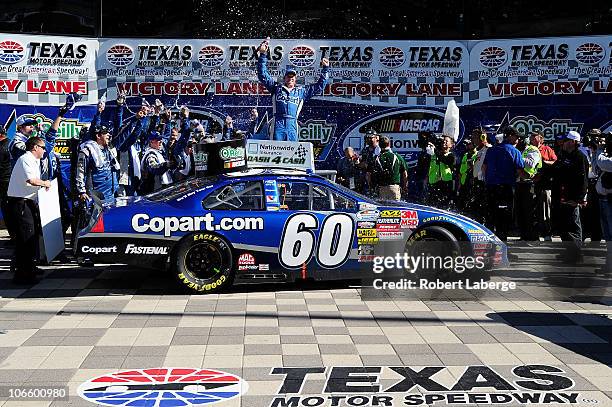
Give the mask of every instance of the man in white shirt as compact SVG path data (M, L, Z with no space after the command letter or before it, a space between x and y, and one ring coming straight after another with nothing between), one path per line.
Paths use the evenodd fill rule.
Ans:
M37 192L41 187L50 188L50 181L41 181L40 161L45 152L45 141L39 137L31 137L25 142L26 152L18 158L11 174L8 190L10 216L14 219L17 225L14 260L14 268L15 274L13 282L17 284L35 284L37 281L35 276L36 272L34 260L38 257L37 251L40 229L39 212L37 202Z

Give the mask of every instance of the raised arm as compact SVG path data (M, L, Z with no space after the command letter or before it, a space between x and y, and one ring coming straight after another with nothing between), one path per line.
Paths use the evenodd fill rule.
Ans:
M329 63L328 59L324 58L321 62L322 68L321 73L318 79L314 84L306 85L305 90L304 99L307 100L316 95L319 95L323 93L329 77Z
M276 82L271 76L268 71L267 66L267 54L269 46L267 40L261 43L258 49L259 55L257 63L257 73L259 81L265 86L268 91L272 93L276 86Z

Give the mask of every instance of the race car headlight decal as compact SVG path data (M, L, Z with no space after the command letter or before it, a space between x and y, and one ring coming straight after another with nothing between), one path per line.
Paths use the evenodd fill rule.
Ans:
M96 223L92 228L90 232L93 233L103 233L104 231L104 227L103 216L101 213Z

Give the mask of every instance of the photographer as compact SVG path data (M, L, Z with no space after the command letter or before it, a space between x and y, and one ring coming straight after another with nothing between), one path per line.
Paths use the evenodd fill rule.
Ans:
M596 186L597 193L599 198L601 222L601 226L604 239L608 242L612 242L612 167L612 133L605 134L605 146L597 151L599 151L596 157L595 165L597 170L600 174ZM608 256L610 256L610 250L608 250Z
M604 151L605 145L605 139L600 130L595 128L590 130L584 137L580 151L584 153L587 157L590 167L588 179L587 204L581 213L581 220L584 229L583 234L583 240L590 236L591 242L597 242L601 241L602 235L600 220L600 212L599 197L596 190L596 186L600 174L596 166L597 156Z
M359 191L361 186L359 184L360 180L359 157L354 151L352 147L348 147L344 149L345 155L338 161L336 182L352 190Z
M458 206L460 210L472 213L472 203L475 198L473 194L474 180L472 174L477 153L475 141L472 137L463 139L463 143L465 147L465 151L462 157L459 172L458 199Z
M429 200L432 205L442 208L448 208L451 204L454 193L453 182L455 166L455 156L451 151L453 144L453 139L449 136L443 136L440 138L436 138L435 143L429 143L426 150L431 157L428 176L430 198Z

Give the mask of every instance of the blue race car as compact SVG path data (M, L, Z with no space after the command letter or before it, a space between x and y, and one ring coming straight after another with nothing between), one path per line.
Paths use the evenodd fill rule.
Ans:
M155 193L142 197L119 198L112 204L96 204L76 238L75 253L79 262L120 263L142 267L170 269L185 286L197 292L215 292L235 284L267 281L286 282L302 278L325 279L359 279L372 270L371 263L376 255L391 255L404 252L419 252L437 242L443 242L448 254L479 256L485 260L488 269L506 262L506 246L485 227L466 217L430 207L400 202L383 202L370 199L318 175L299 170L267 169L250 169L245 171L207 177L192 178Z

